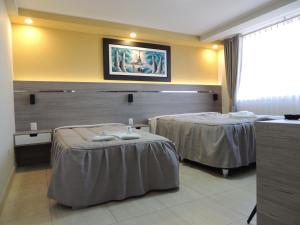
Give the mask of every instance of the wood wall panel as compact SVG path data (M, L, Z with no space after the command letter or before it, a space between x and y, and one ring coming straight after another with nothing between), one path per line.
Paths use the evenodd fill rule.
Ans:
M16 130L21 131L28 130L30 122L38 122L38 129L51 129L60 126L78 124L90 124L108 122L118 122L127 123L128 118L134 118L135 122L145 122L150 117L165 114L183 113L213 111L221 111L221 90L220 86L204 85L187 85L131 84L93 83L45 82L14 81L15 97L15 110ZM140 92L143 91L163 91L161 90L198 91L210 91L218 94L218 101L213 101L212 93L171 93L149 92ZM32 105L29 104L29 93L35 93L36 97L36 104ZM128 103L127 100L128 93L134 93L134 103ZM74 90L77 92L39 92L42 91L52 91L54 90ZM112 91L110 92L101 92L103 91Z
M300 121L282 121L257 122L255 125L257 146L257 211L258 209L257 222L258 225L293 225L300 224L300 150Z

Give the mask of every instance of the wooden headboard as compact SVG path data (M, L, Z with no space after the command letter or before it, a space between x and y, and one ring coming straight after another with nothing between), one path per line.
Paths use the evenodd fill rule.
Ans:
M118 122L127 123L128 118L133 118L135 122L146 122L149 117L166 114L186 113L212 111L221 111L221 87L217 85L180 85L158 84L134 84L102 83L50 82L22 81L14 81L14 96L16 131L24 131L30 129L30 122L37 122L38 129L50 129L61 126L79 124L90 124L108 122ZM34 94L35 100L35 104L30 104L30 94ZM133 94L133 103L128 103L128 94Z

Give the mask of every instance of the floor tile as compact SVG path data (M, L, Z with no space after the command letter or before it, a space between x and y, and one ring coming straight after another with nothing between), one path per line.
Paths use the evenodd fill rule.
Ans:
M210 170L205 167L205 168L200 167L193 164L188 164L184 163L186 164L181 164L180 169L180 177L181 183L195 191L196 191L204 195L210 195L215 194L222 193L226 191L235 190L235 188L240 188L254 194L256 193L256 181L255 168L244 169L240 172L236 172L231 176L224 178L221 174L216 172L216 170Z
M101 225L107 225L114 224L117 222L107 208L101 205L87 208L84 209L74 210L68 207L65 207L58 204L51 200L51 204L50 208L52 219L52 224L55 225L96 225L94 224Z
M119 225L191 225L186 221L185 221L169 210L168 209L164 209L157 212L138 217L136 217L132 219L124 221L119 223Z
M256 177L255 170L251 169L252 170L246 171L245 170L243 174L238 174L233 176L229 176L226 180L227 183L236 187L250 186L256 188Z
M48 214L40 214L35 216L31 216L23 217L25 216L19 217L17 217L13 219L9 220L3 220L2 224L0 223L2 225L52 225L51 222L50 215Z
M251 220L250 224L247 224L247 218L245 218L241 220L237 220L232 223L228 224L231 225L256 225L256 217L254 217L252 221Z
M43 168L42 170L24 171L20 172L16 172L14 176L10 190L11 191L26 191L31 192L34 188L34 190L38 190L42 188L44 189L45 188L47 184L46 177L46 172Z
M221 205L222 205L242 214L246 216L250 215L251 212L256 204L256 195L248 192L241 189L235 189L235 190L217 194L210 197L212 198Z
M26 199L19 201L18 201L11 203L5 203L5 205L2 211L1 216L1 220L3 224L7 224L8 225L10 224L39 225L49 224L50 220L49 201L46 197L42 198L37 197L35 198Z
M188 222L189 224L194 225L204 224L205 225L227 225L235 221L235 220L242 219L242 216L238 213L232 210L222 206L215 202L209 197L204 197L189 203L184 204L170 208L169 209L182 219Z
M175 190L162 192L158 192L154 197L156 199L161 202L164 206L169 207L178 205L184 203L201 198L203 195L189 188L182 184L179 189Z
M1 213L1 220L3 224L21 224L28 225L26 224L35 225L46 225L50 224L49 200L46 195L47 189L46 177L45 170L41 169L40 170L26 171L17 172L14 177L12 183L10 190L6 199L5 204Z
M177 190L158 192L152 192L142 197L113 202L79 210L75 210L62 206L47 198L47 190L51 175L51 169L47 168L43 168L31 170L18 171L14 178L0 217L0 225L102 225L167 225L245 225L247 218L256 202L255 198L256 194L256 181L255 170L243 171L227 178L223 178L216 170L210 170L193 165L182 163L180 165L180 188ZM255 217L251 225L255 225L256 218Z
M13 220L4 221L1 225L52 225L51 223L50 216L48 215L38 215L33 217L29 217L23 218L25 217L19 218L17 218Z
M249 182L249 184L241 186L239 188L248 192L254 195L256 195L256 190L257 186L256 185L256 181L252 182Z
M25 202L35 201L33 202L44 200L48 200L47 197L47 185L45 182L44 184L36 185L24 185L17 188L12 188L9 192L6 199L6 205L17 204Z
M203 195L210 195L220 193L224 193L222 192L232 190L235 188L234 187L223 180L227 178L220 178L209 175L195 175L191 180L190 178L183 176L181 178L181 183L193 190Z
M49 185L52 173L52 170L51 169L47 169L46 171L46 175L47 185Z
M140 216L154 212L162 209L166 207L165 206L151 195L147 195L149 196L144 196L137 198L133 198L125 200L126 201L115 202L108 204L108 207L110 211L117 220L118 221L122 221L133 218L134 217Z

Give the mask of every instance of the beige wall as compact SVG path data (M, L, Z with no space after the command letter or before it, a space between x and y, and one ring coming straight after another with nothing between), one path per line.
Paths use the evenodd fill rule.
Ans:
M11 26L7 14L4 2L4 0L0 0L0 100L1 104L0 111L0 207L4 197L4 195L11 175L14 170L13 147L13 135L15 127L14 124L13 92L12 83L12 69L11 46Z
M106 82L103 80L102 35L98 34L70 31L13 24L13 45L14 67L14 80L21 80L56 81L100 82ZM172 83L191 84L218 84L218 55L216 51L210 49L172 44L171 49Z

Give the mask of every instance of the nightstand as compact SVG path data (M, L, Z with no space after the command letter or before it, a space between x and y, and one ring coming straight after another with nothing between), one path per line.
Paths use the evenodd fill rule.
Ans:
M133 128L134 127L136 129L138 129L146 132L150 132L150 126L147 124L134 124Z
M17 167L26 166L36 165L41 164L50 164L50 155L52 140L52 130L38 130L36 131L32 131L16 132L14 136L15 159Z

